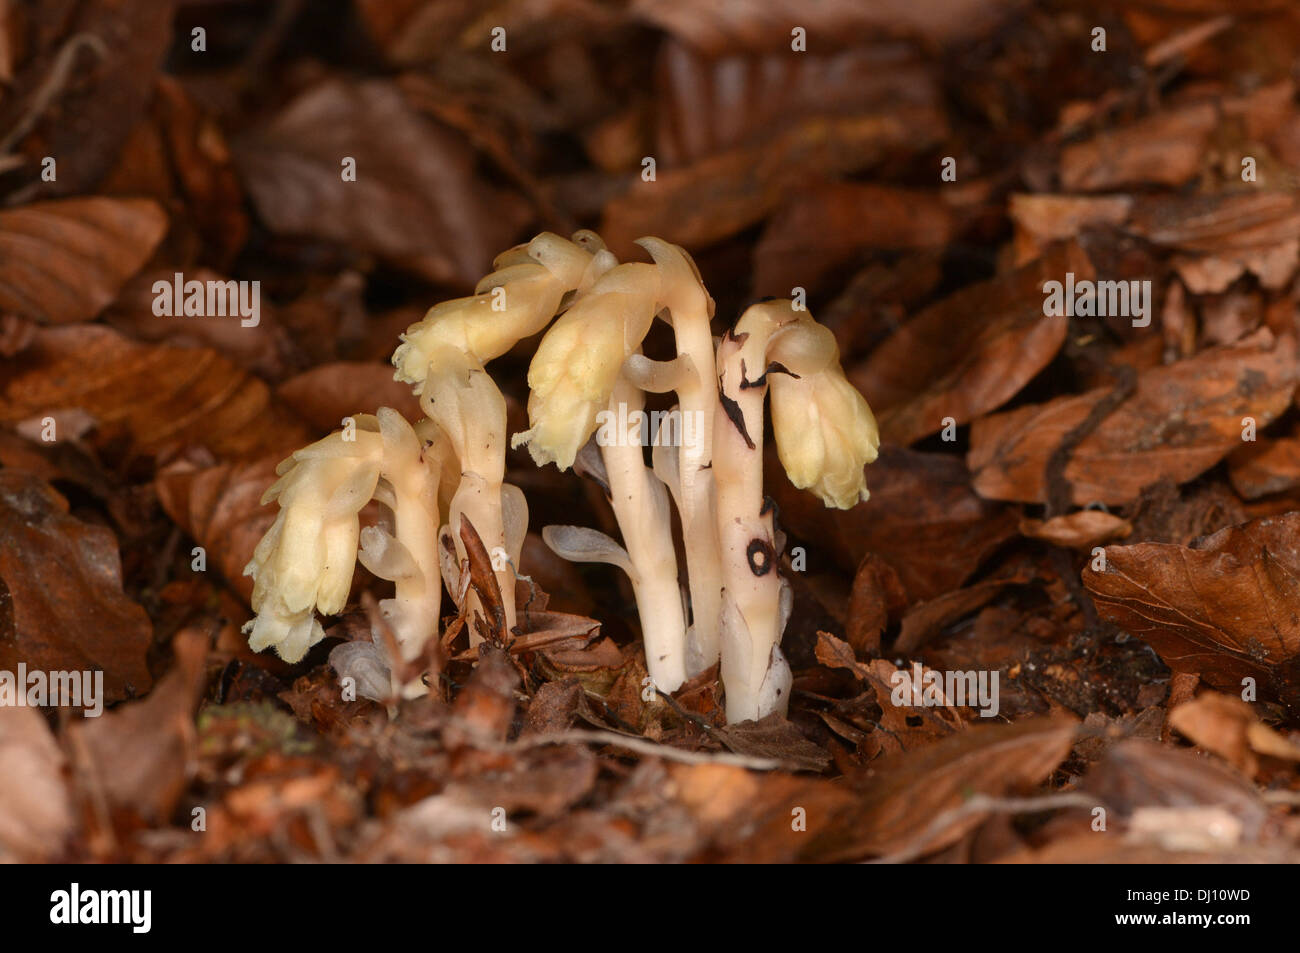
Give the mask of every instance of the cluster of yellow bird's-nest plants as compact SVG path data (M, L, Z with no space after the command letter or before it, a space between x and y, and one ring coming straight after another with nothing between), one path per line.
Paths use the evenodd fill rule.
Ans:
M876 457L879 435L867 402L844 376L833 334L787 299L752 305L718 342L710 332L714 306L688 253L656 237L639 240L653 261L620 263L595 234L584 230L568 240L547 232L499 256L473 296L440 303L405 333L393 357L397 379L411 385L427 417L412 424L388 407L291 455L264 498L281 508L245 571L255 580L249 645L295 663L325 635L317 616L338 614L346 603L356 561L396 588L378 607L388 632L369 649L382 662L387 700L420 695L439 630L443 585L470 619L485 611L478 588L469 586L465 522L492 556L505 632L516 626L515 591L529 511L522 491L505 482L506 402L484 365L548 326L528 370L530 429L512 437L511 446L526 445L537 464L576 470L604 486L622 536L622 545L592 528L545 526L546 545L567 560L608 562L626 571L635 594L649 676L667 694L719 662L728 722L756 719L788 707L792 674L779 646L792 606L791 589L779 573L780 546L762 484L764 405L770 393L777 454L794 485L814 492L828 507L849 508L868 498L863 468ZM646 393L675 393L679 440L654 440L649 466L641 440L598 426L602 420L640 420ZM640 347L657 316L673 328L677 357L655 362ZM388 509L392 518L361 529L360 510L373 499ZM686 566L678 567L672 510L677 512ZM471 648L482 637L468 625Z

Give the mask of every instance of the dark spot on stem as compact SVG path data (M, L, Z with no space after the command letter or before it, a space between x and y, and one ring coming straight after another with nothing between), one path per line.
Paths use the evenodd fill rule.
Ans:
M747 548L747 560L752 573L759 578L771 571L775 559L775 555L771 544L761 538L753 538Z
M799 379L799 375L795 374L779 362L775 362L770 363L764 373L754 380L750 381L742 378L740 385L741 389L748 389L766 386L768 376L773 373L783 373L795 379Z
M719 400L729 419L743 438L748 448L754 451L755 445L748 434L745 426L744 415L737 401L730 398L719 389Z
M776 503L772 497L765 495L763 499L763 503L760 509L759 517L764 516L770 513L773 514L774 520L779 518L779 509Z

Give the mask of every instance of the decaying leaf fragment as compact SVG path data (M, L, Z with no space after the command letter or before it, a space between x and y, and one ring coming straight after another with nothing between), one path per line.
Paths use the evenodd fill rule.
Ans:
M1239 695L1247 678L1295 702L1297 690L1291 673L1300 654L1300 516L1300 512L1254 520L1228 528L1188 546L1158 543L1106 547L1104 570L1085 569L1082 577L1102 617L1150 644L1174 671L1199 674L1206 682L1227 692Z

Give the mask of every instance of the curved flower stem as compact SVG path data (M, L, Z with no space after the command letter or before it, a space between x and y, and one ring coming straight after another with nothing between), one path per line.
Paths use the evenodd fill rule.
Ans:
M642 629L648 671L656 688L665 692L675 691L687 679L685 619L671 527L671 515L666 488L645 465L641 428L630 428L628 433L613 433L614 440L602 441L600 448L608 479L610 499L634 571L631 575ZM610 399L609 409L615 420L641 420L645 397L624 375L620 374Z
M690 361L692 371L677 391L682 421L683 441L679 451L679 504L692 608L692 676L717 662L720 653L718 627L723 583L719 546L716 528L714 475L711 468L713 460L713 431L718 405L713 357L713 343L706 317L702 323L688 318L676 324L678 352Z
M507 631L515 626L515 570L509 558L502 508L506 427L506 405L502 394L477 358L455 348L443 346L431 350L428 375L420 399L423 410L446 434L461 465L461 481L451 501L448 521L461 563L468 559L458 535L462 514L472 523L492 559L501 593ZM471 610L485 611L476 594L469 593ZM481 639L471 626L470 643L476 645Z
M758 329L754 333L728 332L718 348L719 406L715 416L713 468L717 492L717 525L724 589L720 641L728 723L759 718L769 713L762 699L763 684L780 637L780 585L771 508L765 504L762 485L762 465L766 384L764 355L767 335Z
M712 470L714 421L718 408L714 342L710 326L714 304L701 284L693 263L682 249L660 239L644 238L638 241L651 255L661 272L661 301L669 310L681 372L676 386L682 422L683 441L678 454L678 498L692 610L688 652L688 676L709 668L719 657L719 623L723 583L716 525L714 476Z
M442 588L437 550L439 521L438 498L441 464L436 452L451 452L448 446L425 448L407 423L394 411L381 407L379 418L385 445L383 475L393 491L394 536L410 556L414 565L396 579L391 613L403 663L414 662L423 655L430 638L436 637L439 628ZM419 678L401 685L397 666L392 665L394 693L405 698L425 694L427 688Z

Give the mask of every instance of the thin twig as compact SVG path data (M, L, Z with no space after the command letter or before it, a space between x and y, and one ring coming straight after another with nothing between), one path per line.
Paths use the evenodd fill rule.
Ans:
M692 752L609 731L584 730L577 729L522 738L512 743L501 746L501 750L510 751L556 744L575 744L580 743L603 744L620 747L648 757L655 757L687 764L720 764L762 771L774 770L782 767L782 763L774 759L747 756L724 752L716 753Z
M1235 23L1234 18L1225 14L1178 32L1148 48L1144 56L1144 63L1149 69L1161 65L1186 53L1227 29Z
M14 145L22 141L62 92L70 77L75 62L76 54L83 46L90 49L102 60L108 57L109 51L100 37L91 33L79 33L70 38L59 51L48 75L35 92L25 113L0 142L0 156L6 156Z

